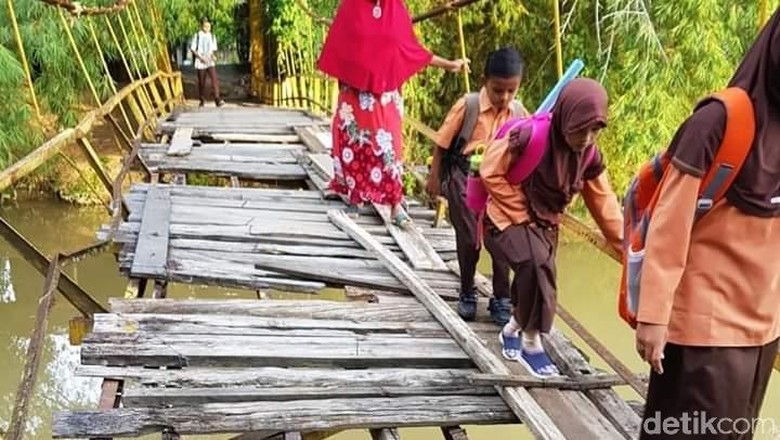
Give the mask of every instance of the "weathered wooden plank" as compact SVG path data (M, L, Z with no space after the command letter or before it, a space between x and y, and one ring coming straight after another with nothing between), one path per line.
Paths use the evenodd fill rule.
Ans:
M122 400L125 407L150 407L194 405L212 403L256 402L265 401L279 401L345 398L400 397L409 396L450 396L463 395L476 396L481 395L496 396L495 388L488 386L477 387L454 384L438 387L412 387L408 386L390 387L359 387L346 382L331 389L314 386L270 388L241 387L219 388L134 388L125 389Z
M621 399L614 390L608 389L586 390L585 395L591 400L600 411L621 433L627 439L637 438L641 425L641 419L625 400ZM548 347L551 356L562 372L577 379L590 377L599 373L587 362L579 351L558 330L554 330L545 338L545 342Z
M375 321L426 322L431 321L432 317L426 309L418 304L373 304L316 300L280 300L266 301L231 299L211 300L202 299L198 300L153 300L108 298L112 312L119 313L203 314L238 314L256 316L284 318L304 317L316 319L354 320L358 322Z
M417 276L411 269L353 222L341 211L331 211L329 215L331 220L367 249L375 253L394 275L398 277L412 292L415 296L434 316L451 335L453 340L457 342L483 372L494 374L509 374L509 370L498 357L484 346L477 336L438 295ZM540 438L565 439L562 433L546 413L525 389L496 387L499 393L515 415L526 424L534 435Z
M327 231L318 230L316 226L311 230L294 230L295 234L286 233L280 230L272 231L267 230L262 234L249 234L249 226L187 225L172 224L170 228L170 239L185 239L206 240L230 242L292 244L300 244L350 246L353 242L343 235L331 234ZM123 223L112 240L117 243L129 243L134 246L137 240L137 233L139 229L138 223ZM394 240L388 236L376 236L377 240L392 249L396 249ZM101 228L97 237L105 238L108 232L107 228ZM298 226L313 225L310 223L302 223Z
M254 290L271 288L284 291L308 293L315 293L325 287L325 283L309 280L294 280L274 273L258 271L251 265L222 260L206 259L189 260L180 258L170 261L170 268L163 277L169 281L192 284L211 285L219 287L242 287Z
M325 153L330 150L329 145L324 144L318 135L320 133L324 133L331 137L330 131L324 132L317 128L302 126L294 127L294 129L303 142L308 148L310 152L317 153Z
M192 138L193 130L191 127L176 128L170 142L170 146L167 151L167 154L173 156L187 156L192 150L193 146L193 142Z
M148 165L153 166L160 164L185 164L191 161L202 162L208 161L228 163L247 164L298 164L297 158L288 151L272 152L267 152L259 151L251 154L234 152L228 149L222 149L222 151L210 152L203 151L203 148L196 148L183 157L174 157L170 156L164 151L156 151L142 150L142 156Z
M308 368L299 369L274 367L256 368L203 368L193 367L175 370L152 369L139 367L112 367L97 365L79 365L76 370L79 376L108 378L135 381L137 385L153 388L224 388L229 387L274 388L317 387L330 390L341 388L346 384L357 387L375 387L444 388L453 386L468 387L477 370L467 368L457 369L382 368L349 370L340 369Z
M428 397L414 397L363 399L340 399L260 403L214 404L193 407L171 408L125 408L106 411L66 411L55 414L53 425L53 437L58 438L101 436L137 436L159 432L164 427L172 427L180 434L209 434L264 430L301 431L324 429L379 428L385 426L407 427L464 424L496 424L517 422L500 398L489 396L434 396ZM193 412L199 414L198 418L192 417Z
M409 260L414 268L418 269L447 270L446 266L433 248L430 243L428 243L413 223L405 228L400 228L392 224L389 207L374 204L374 206L378 214L384 221L388 231L398 244Z
M149 190L144 208L144 215L138 236L138 240L135 250L135 257L131 270L131 276L140 278L161 276L165 273L167 265L171 202L169 188L159 188L155 186Z
M276 255L290 255L320 257L343 257L372 259L373 257L368 251L354 247L348 247L341 244L329 246L302 244L293 243L289 244L261 243L226 242L191 239L171 239L170 244L170 249L199 250L245 253L258 253Z
M121 314L101 313L94 316L93 333L131 333L142 332L166 334L261 335L276 334L281 331L303 330L308 331L342 330L352 332L353 335L362 334L431 334L439 331L440 337L447 337L443 329L437 322L388 322L378 321L360 322L352 320L336 320L297 318L279 318L235 315L203 314L164 314L144 313L140 314L126 313Z
M207 207L173 203L171 210L171 224L236 225L245 225L254 220L261 220L270 227L275 226L280 229L289 228L290 221L305 223L317 223L320 229L331 231L339 231L328 222L326 211L314 212L304 212L288 210L277 210L270 204L268 209L257 209L253 207L246 207L240 208L211 206ZM359 220L358 224L370 231L381 235L386 233L384 227L375 225L381 221L377 218L366 217ZM127 222L141 222L142 214L137 210L128 217Z
M471 367L471 360L452 340L441 338L418 338L400 335L324 336L319 336L317 331L310 331L307 337L271 336L208 335L185 335L169 334L162 338L153 333L114 334L92 333L82 343L81 360L84 364L181 367L188 366L224 366L228 367L269 366L305 367L328 365L355 368L386 366L432 367L445 368Z
M434 249L425 239L414 225L410 227L400 228L392 224L389 207L377 204L373 204L374 208L385 224L388 231L408 258L414 268L419 269L429 269L446 270L446 266ZM333 174L332 161L329 155L325 154L310 154L306 156L312 162L312 169L326 180L332 179Z
M322 195L317 191L313 191L298 189L253 188L208 187L200 186L181 187L162 184L158 184L159 187L171 187L171 196L201 197L246 200L262 200L273 199L281 201L293 201L302 198L316 200L322 200ZM130 188L130 194L137 193L145 194L153 184L137 183Z
M216 132L210 133L212 138L220 141L241 142L274 143L299 143L300 139L297 135L279 134L266 134L244 133Z
M605 375L598 374L592 366L584 359L579 351L558 330L554 329L544 340L550 355L556 364L563 373L572 376L576 382L597 384L599 388L607 384L598 382ZM632 411L627 411L625 405L627 405L614 391L606 389L593 389L587 385L573 388L585 391L597 406L587 409L599 411L608 420L612 421L617 429L626 435L632 432L627 438L635 438L638 430L634 431L638 421ZM492 283L478 272L475 277L475 285L482 295L492 297ZM543 394L543 400L551 410L562 412L564 418L568 418L565 409L556 408L557 403L556 397ZM452 261L447 264L451 271L456 274L460 273L457 261ZM532 395L537 396L541 395L538 390L533 390ZM576 431L581 428L576 426L570 430ZM599 396L595 401L592 396ZM579 410L584 413L584 407Z
M168 161L158 163L150 168L159 172L196 172L222 176L237 176L244 179L263 180L301 180L307 177L305 170L297 164L283 164L232 162L218 162L192 159L187 161L178 162Z

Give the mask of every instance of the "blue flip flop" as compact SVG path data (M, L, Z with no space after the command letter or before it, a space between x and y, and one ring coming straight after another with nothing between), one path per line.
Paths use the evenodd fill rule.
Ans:
M540 378L546 378L560 376L560 372L545 351L530 353L525 350L521 350L517 360L520 363L534 376Z
M521 342L519 337L505 336L502 329L499 333L499 341L502 346L502 354L506 360L510 360L519 361L521 349Z

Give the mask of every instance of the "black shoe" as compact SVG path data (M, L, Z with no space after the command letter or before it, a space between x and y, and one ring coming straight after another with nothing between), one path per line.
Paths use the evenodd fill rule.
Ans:
M512 306L510 298L490 298L489 303L488 310L494 322L498 325L502 327L508 323L512 315Z
M478 298L476 293L472 291L465 294L460 294L458 302L457 311L459 316L466 321L472 321L476 318L477 308L477 304Z
M224 101L221 99L217 99L216 102L216 106L218 107L222 107L224 105Z
M205 102L204 100L200 100L199 107L203 107L205 106Z

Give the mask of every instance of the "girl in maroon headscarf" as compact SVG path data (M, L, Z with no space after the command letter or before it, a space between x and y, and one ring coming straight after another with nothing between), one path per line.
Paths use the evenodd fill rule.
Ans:
M622 253L623 217L615 195L610 186L602 157L595 144L596 135L607 123L607 93L597 81L585 78L573 80L563 89L553 110L546 152L539 165L521 185L511 185L506 176L513 163L522 153L530 139L530 128L513 131L508 138L494 142L488 149L479 172L490 196L485 217L485 246L491 254L508 262L514 273L512 289L513 316L500 333L504 357L521 363L534 375L542 377L559 374L557 368L542 348L540 333L550 332L555 314L557 294L555 261L559 226L562 215L576 194L581 192L587 207L612 247Z
M727 115L722 103L714 100L705 101L681 126L671 144L672 162L663 182L648 230L640 288L642 293L638 306L636 337L636 350L652 367L645 410L645 427L656 427L657 431L645 430L640 438L681 438L663 430L665 418L688 418L693 426L708 428L697 438L718 439L751 439L754 433L749 425L759 415L777 351L780 334L780 12L779 8L744 58L728 86L742 88L752 100L755 118L755 137L745 162L725 197L694 223L699 186L723 138Z
M401 227L411 220L400 206L403 199L402 170L402 126L403 104L400 89L406 80L429 64L453 72L458 72L467 67L467 60L450 61L434 55L421 45L414 34L411 18L402 0L342 0L327 37L318 62L318 68L325 73L338 79L341 87L337 110L332 123L333 139L332 152L334 172L331 188L348 199L350 214L357 215L358 206L366 202L390 205L393 222Z

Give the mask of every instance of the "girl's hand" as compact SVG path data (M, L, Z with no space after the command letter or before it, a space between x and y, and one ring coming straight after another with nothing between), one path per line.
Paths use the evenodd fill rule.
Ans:
M467 58L461 59L452 60L449 67L446 69L450 72L455 73L459 73L465 70L467 73L469 70L469 66L470 60Z
M650 364L654 371L658 374L663 374L663 368L662 361L664 357L664 350L666 343L668 333L668 329L666 325L650 324L639 322L636 328L636 348L637 352L642 359Z

